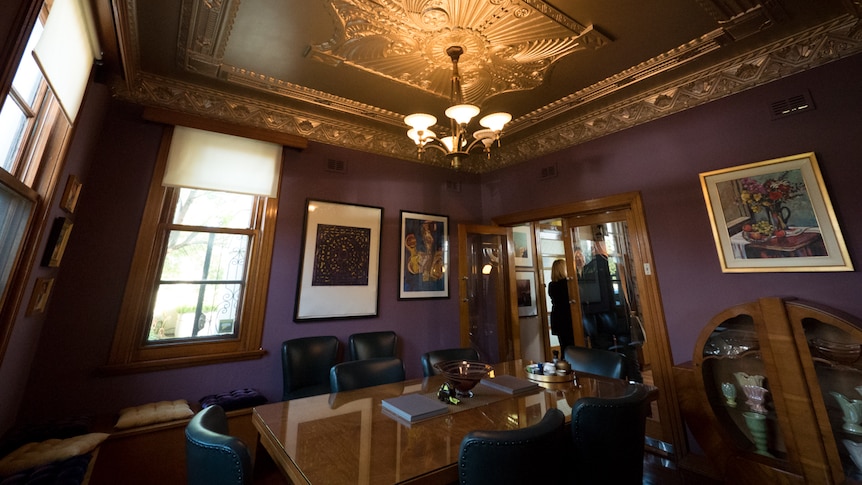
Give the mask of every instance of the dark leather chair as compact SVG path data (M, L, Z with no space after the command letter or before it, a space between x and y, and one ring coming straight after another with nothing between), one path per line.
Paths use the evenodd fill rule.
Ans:
M283 400L287 400L328 393L330 389L329 382L329 370L339 361L340 343L335 336L315 336L286 340L282 345L283 395Z
M450 349L444 349L434 350L423 354L420 358L423 371L425 377L429 377L438 374L437 370L433 367L436 363L456 360L479 361L479 352L472 348L452 348Z
M570 455L564 458L570 476L566 477L570 483L628 485L640 485L643 481L645 430L645 421L649 411L649 391L641 384L630 384L626 394L618 398L585 397L576 401L572 409Z
M330 371L330 392L334 393L383 384L400 382L405 380L405 373L402 360L394 357L384 357L343 362L333 366Z
M224 410L218 404L205 408L192 417L185 430L186 444L187 485L247 485L253 483L253 471L250 453L246 445L238 438L228 435L228 425Z
M569 467L568 463L562 460L566 450L567 439L564 432L564 414L557 409L551 408L539 423L525 428L512 430L476 431L469 432L461 442L458 461L459 483L473 485L525 484L530 483L555 484L561 483L564 470Z
M571 365L573 370L608 377L622 379L625 374L625 366L624 355L613 351L576 346L568 346L564 351L564 359Z
M349 360L357 360L387 357L397 357L397 334L393 331L379 331L375 332L369 332L350 335L348 340Z

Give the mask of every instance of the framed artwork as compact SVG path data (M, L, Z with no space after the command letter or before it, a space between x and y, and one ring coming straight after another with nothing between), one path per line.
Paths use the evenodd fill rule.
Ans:
M723 272L785 272L852 271L853 267L814 153L796 155L699 174L717 251Z
M378 302L380 243L383 208L308 199L306 205L305 220L300 269L296 300L294 320L298 322L311 320L373 317L377 316Z
M73 226L72 221L66 217L57 217L54 221L48 237L46 246L41 263L42 266L53 267L59 267Z
M533 235L531 225L516 226L512 227L513 233L513 238L515 254L515 265L521 267L533 267Z
M75 175L69 175L60 203L60 208L69 213L74 213L76 208L82 185Z
M33 291L31 295L25 315L29 315L44 312L54 284L54 278L37 278L34 285Z
M401 211L401 226L399 280L399 299L445 298L449 297L448 272L449 251L448 246L448 217L444 216Z
M534 272L518 271L516 274L516 291L519 317L537 316L536 289L536 281Z

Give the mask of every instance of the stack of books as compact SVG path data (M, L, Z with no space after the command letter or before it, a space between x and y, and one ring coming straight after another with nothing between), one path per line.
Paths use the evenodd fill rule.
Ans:
M382 406L384 413L388 414L409 423L413 423L436 416L447 413L448 409L447 404L433 398L417 393L413 393L382 400Z
M528 393L540 388L538 384L530 380L524 379L509 375L499 375L493 378L484 378L479 382L484 385L503 392L514 395Z

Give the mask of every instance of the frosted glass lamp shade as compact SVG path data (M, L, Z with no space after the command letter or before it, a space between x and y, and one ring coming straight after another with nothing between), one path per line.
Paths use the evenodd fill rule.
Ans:
M498 132L502 131L504 125L509 122L512 118L511 114L503 112L489 114L480 120L480 125L493 131Z
M446 148L447 152L451 152L454 150L455 142L455 137L453 136L448 136L441 139L440 140Z
M472 118L479 114L480 110L477 106L466 104L460 104L449 107L445 112L446 116L454 120L459 124L468 124Z
M405 117L404 120L407 125L418 131L424 131L437 122L437 118L432 115L424 113L415 113Z
M421 136L418 130L414 129L407 130L408 137L412 139L417 145L421 145L422 143L427 141L435 137L437 135L432 131L427 129L422 131Z

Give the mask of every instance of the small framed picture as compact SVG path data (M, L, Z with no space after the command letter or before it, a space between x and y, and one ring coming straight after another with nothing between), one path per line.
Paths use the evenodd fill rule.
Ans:
M42 266L51 267L59 267L73 226L72 221L66 217L59 217L55 219L48 237L47 243L41 263Z
M71 214L75 212L82 185L75 175L69 175L60 203L60 208Z
M448 217L444 216L401 211L401 241L400 246L399 299L445 298L449 297L448 274Z
M30 315L44 312L54 284L54 278L37 278L29 302L25 315Z
M537 315L537 308L536 297L537 299L535 274L533 272L519 271L516 274L516 289L518 309L519 316L524 317Z
M533 267L533 240L532 227L529 225L516 226L512 228L513 232L513 239L515 251L515 264L519 267Z

